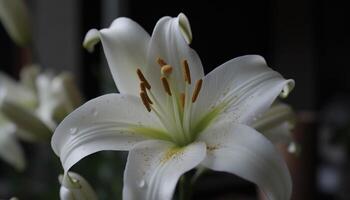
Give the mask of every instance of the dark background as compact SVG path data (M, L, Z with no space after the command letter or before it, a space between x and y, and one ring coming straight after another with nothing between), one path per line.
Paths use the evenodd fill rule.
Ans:
M28 3L32 11L34 36L35 40L33 58L45 68L73 71L87 100L109 91L116 91L111 80L102 50L100 47L92 54L87 53L81 46L85 34L89 29L107 27L117 16L127 16L136 21L150 33L159 18L166 15L176 16L182 11L190 19L194 41L191 45L198 53L207 72L234 57L249 54L258 54L264 56L270 66L287 78L293 78L296 82L295 89L286 101L292 105L301 116L301 132L307 135L299 137L300 143L305 144L304 155L300 160L308 162L301 168L308 173L302 177L293 177L297 183L304 183L304 190L294 189L298 192L306 190L309 194L306 198L299 194L294 194L294 199L346 199L350 196L339 195L347 192L339 187L332 191L326 190L321 184L320 166L328 162L324 155L320 153L324 147L319 142L319 133L323 130L325 122L323 120L329 106L334 103L344 109L350 105L350 72L347 60L350 52L349 9L345 1L309 0L280 1L276 0L242 1L151 1L124 0L119 1L107 0L100 1L86 0L73 1L69 0L58 1L30 0ZM227 174L210 174L200 181L194 194L197 199L254 198L256 192L253 185ZM27 55L26 51L14 45L0 25L0 56L1 70L17 78L20 67ZM84 160L79 166L89 180L94 180L94 172L87 174L92 171L83 166L90 161ZM0 163L0 173L14 175L12 169ZM342 173L339 177L349 177L348 173ZM100 156L109 158L114 156L108 154ZM124 166L117 160L118 165L118 169ZM348 161L344 160L342 165L348 166ZM23 176L30 176L27 171ZM117 173L118 179L122 175ZM29 145L28 152L32 151ZM295 184L295 188L301 187Z

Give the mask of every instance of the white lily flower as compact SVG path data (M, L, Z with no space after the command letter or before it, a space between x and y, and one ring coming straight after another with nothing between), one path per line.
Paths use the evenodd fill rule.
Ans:
M19 143L16 138L15 134L16 130L15 126L11 123L7 123L9 122L0 114L0 158L2 159L11 165L18 170L22 170L25 168L26 162L25 160L23 151Z
M21 73L21 82L16 82L4 74L0 73L0 156L18 169L23 169L25 164L24 156L21 148L17 140L17 137L28 141L47 140L51 137L53 131L61 120L76 107L78 100L73 101L72 94L75 92L67 86L73 83L71 75L64 73L58 76L54 77L47 74L42 74L38 75L39 70L35 65L24 69ZM75 99L80 95L74 94ZM66 84L68 80L70 84Z
M272 142L275 144L284 144L288 145L287 151L291 153L298 155L301 150L300 146L294 139L292 135L292 130L294 129L296 121L296 115L293 110L289 105L279 102L275 102L269 109L255 120L252 124L252 126L268 138Z
M89 183L83 177L78 174L73 172L69 172L66 176L61 176L60 175L59 180L61 184L60 193L60 199L63 200L97 200L97 196Z
M271 142L260 133L251 127L255 117L265 112L279 95L286 96L294 86L294 80L286 80L278 73L269 68L263 58L255 55L243 56L230 60L204 76L202 64L196 52L188 46L192 38L190 25L185 15L181 13L177 18L164 17L158 21L151 37L135 22L127 18L118 18L106 29L89 31L84 42L85 47L92 50L94 45L101 40L111 72L121 94L107 94L89 101L66 117L56 130L52 138L52 148L59 157L66 172L81 159L93 153L104 150L114 150L129 151L124 177L123 199L167 200L172 198L179 177L186 172L200 165L210 169L232 173L258 185L271 200L289 200L291 193L291 179L286 164Z

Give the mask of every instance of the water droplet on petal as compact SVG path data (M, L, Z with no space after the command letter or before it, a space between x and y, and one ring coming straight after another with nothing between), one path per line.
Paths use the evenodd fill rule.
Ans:
M70 134L74 135L75 134L78 132L78 128L74 127L76 128L70 128Z
M138 184L138 185L140 188L144 188L146 185L146 184L145 180L141 180Z
M98 114L98 112L96 108L94 108L94 110L93 108L91 112L93 116L97 116Z

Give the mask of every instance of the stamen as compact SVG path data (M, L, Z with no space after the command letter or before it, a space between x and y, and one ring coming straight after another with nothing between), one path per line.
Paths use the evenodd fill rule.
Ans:
M146 92L145 82L141 81L140 84L140 89L142 92Z
M172 73L173 67L170 65L164 65L161 67L161 71L162 75L167 76L168 76Z
M180 93L180 104L183 111L185 104L185 93Z
M145 87L149 90L151 89L151 87L149 83L144 76L141 70L138 68L136 72L137 72L138 78L139 76L140 81L145 83Z
M165 65L167 65L167 64L164 60L159 57L157 58L157 62L160 66L161 67Z
M148 104L153 104L153 103L149 96L148 95L145 85L145 82L140 82L140 88L141 92L144 92L148 102L150 103Z
M185 82L188 82L186 83L191 84L191 79L189 67L187 60L183 60L182 63L183 70L183 74Z
M171 93L171 92L169 84L166 77L161 77L161 79L164 89L169 96L173 95Z
M144 105L148 111L149 112L151 112L151 108L150 104L147 99L146 93L142 91L141 90L140 95L141 99Z
M192 102L193 104L196 100L198 96L202 86L202 81L203 83L202 79L200 79L196 81L195 87L192 97Z

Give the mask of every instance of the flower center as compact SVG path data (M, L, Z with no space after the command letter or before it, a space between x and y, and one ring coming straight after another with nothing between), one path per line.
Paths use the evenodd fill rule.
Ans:
M138 68L136 72L140 81L140 97L143 104L148 112L154 112L162 124L164 126L172 141L179 145L185 145L195 140L197 135L193 129L194 129L191 124L192 105L196 103L202 87L202 79L197 80L192 86L192 83L190 69L187 60L181 61L183 79L185 86L182 91L177 88L175 80L172 74L174 68L159 57L156 62L160 65L161 78L159 79L166 97L166 101L161 104L152 91L151 86L140 69Z

